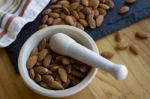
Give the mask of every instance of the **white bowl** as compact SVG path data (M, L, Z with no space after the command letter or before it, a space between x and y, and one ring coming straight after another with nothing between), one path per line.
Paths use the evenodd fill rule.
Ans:
M54 34L59 32L64 33L75 39L75 40L79 42L90 49L94 51L98 54L99 54L98 48L93 40L88 34L81 30L77 28L71 26L63 25L54 25L56 26L51 26L41 30L35 33L26 41L21 50L20 53L18 61L19 71L21 75L21 76L27 85L34 91L40 94L50 97L64 97L72 95L80 91L86 87L92 80L94 78L97 71L97 69L96 68L92 68L89 73L80 83L73 87L67 89L61 90L54 90L46 89L42 87L35 82L29 77L27 68L26 67L26 63L29 56L33 48L36 47L43 38L48 38L52 36Z

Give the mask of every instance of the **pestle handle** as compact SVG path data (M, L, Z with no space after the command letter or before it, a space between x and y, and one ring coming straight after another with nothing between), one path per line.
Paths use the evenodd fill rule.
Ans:
M80 61L84 63L93 67L96 67L100 69L104 70L108 72L112 75L118 80L122 80L126 78L128 74L128 70L127 69L124 65L116 64L115 64L99 55L85 47L78 43L70 37L65 34L61 33L56 33L58 34L53 35L50 40L50 46L52 50L62 55L64 55L72 57L72 58Z

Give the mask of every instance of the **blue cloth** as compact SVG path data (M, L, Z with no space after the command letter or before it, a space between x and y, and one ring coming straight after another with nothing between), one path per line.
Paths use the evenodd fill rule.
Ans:
M123 15L118 14L120 8L124 5L125 5L124 0L114 0L115 4L115 6L112 10L108 11L108 13L101 27L94 29L85 29L86 32L95 40L96 40L109 34L122 28L129 26L131 24L135 23L135 22L148 16L150 16L150 0L136 0L138 1L134 4L128 5L130 7L130 11L127 14ZM7 51L10 58L16 69L17 71L18 56L21 48L24 43L33 33L37 31L37 26L39 26L40 22L41 15L39 15L34 22L32 22L28 24L22 29L15 42L6 48ZM51 4L47 5L50 6Z

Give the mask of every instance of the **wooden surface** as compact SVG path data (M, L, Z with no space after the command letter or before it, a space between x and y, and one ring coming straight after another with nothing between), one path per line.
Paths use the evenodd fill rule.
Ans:
M112 61L118 63L126 64L129 70L129 74L127 79L123 81L117 81L107 73L102 71L98 72L95 78L89 86L82 91L75 95L65 98L63 99L116 99L150 99L150 38L147 40L142 40L136 39L134 35L136 31L146 31L150 33L150 18L141 21L129 27L122 30L121 31L124 35L124 37L129 41L127 42L133 43L138 45L140 49L140 55L136 56L133 54L128 50L122 51L118 51L114 50L114 47L116 43L114 40L114 34L108 36L104 38L97 41L98 48L102 51L112 51L116 54L115 55L111 60ZM52 99L54 98L50 98L39 95L31 91L25 84L19 75L17 75L4 49L0 49L0 99Z

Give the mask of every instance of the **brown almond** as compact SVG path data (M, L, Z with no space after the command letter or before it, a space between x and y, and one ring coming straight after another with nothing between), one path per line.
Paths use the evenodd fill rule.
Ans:
M94 9L94 18L98 17L99 16L99 12L98 9Z
M135 3L137 1L135 0L125 0L126 3L131 4Z
M102 22L103 24L104 16L103 15L99 15L96 19L96 23L97 27L101 26Z
M100 3L102 4L99 4L99 7L106 10L109 10L110 8L108 5L104 4Z
M63 6L66 7L68 7L69 6L70 2L66 0L62 0L57 3Z
M48 49L43 49L39 52L38 57L38 61L42 61L44 59L48 53Z
M77 12L81 11L84 7L82 6L84 5L79 5L76 9Z
M105 51L101 53L101 56L105 57L103 58L111 59L114 55L114 53L109 51Z
M89 20L90 19L94 19L94 11L92 9L91 12L89 15L87 15L86 19Z
M66 57L62 57L61 61L63 65L69 65L71 63L69 58Z
M55 3L59 0L51 0L52 3Z
M55 13L59 13L59 14L64 10L60 9L54 9L53 12Z
M60 77L63 82L67 82L68 77L67 74L66 70L63 68L59 68L58 71L58 73Z
M43 50L46 46L46 39L42 39L39 44L38 47L38 51L39 51Z
M53 83L48 83L49 87L53 89L59 90L64 89L62 85L58 82L56 81L51 82Z
M62 84L62 83L61 79L59 75L56 75L55 80L61 84Z
M43 24L39 26L38 29L42 29L48 27L48 25L47 24Z
M132 44L130 47L130 50L133 54L138 55L139 53L139 48L135 45Z
M121 42L117 43L116 48L121 50L126 49L129 45L127 41L123 40Z
M91 29L97 28L96 27L96 23L94 19L93 18L89 18L91 19L88 19L88 23Z
M50 70L52 71L56 71L61 67L58 65L50 65Z
M44 82L40 82L40 85L43 87L48 89L49 88L47 83Z
M81 19L85 19L85 15L81 12L78 12L79 18Z
M71 84L74 86L80 83L80 80L78 79L74 79L76 80L71 81Z
M71 72L71 71L72 66L71 65L67 65L65 69L66 69L67 73L70 74Z
M49 17L47 21L48 26L49 25L52 25L54 19L51 17Z
M29 71L29 75L31 79L34 79L35 75L35 73L33 69L30 69Z
M34 67L37 61L38 57L37 55L32 55L34 56L30 56L27 62L27 68L30 69Z
M118 42L121 42L123 39L121 32L117 32L115 36L115 40Z
M91 14L91 10L92 12L91 8L87 7L86 7L83 9L82 10L83 13L88 15Z
M105 0L100 0L101 3L105 3L107 1Z
M54 81L54 80L53 76L49 75L44 75L43 74L42 79L45 83L50 83Z
M71 73L72 75L80 78L83 78L84 76L82 73L76 70L72 70Z
M95 8L97 8L99 4L99 0L88 0L89 2L89 6Z
M47 74L48 73L48 69L44 67L40 66L38 66L34 68L34 71L39 74Z
M62 19L61 18L58 18L54 19L54 20L52 24L55 25L59 25L62 21Z
M111 0L106 0L105 4L106 4L111 8L113 8L115 5L113 1Z
M80 67L80 71L84 73L88 73L87 72L89 69L87 65L81 65Z
M80 24L81 24L85 27L89 26L88 25L87 21L83 19L79 19Z
M64 18L65 20L66 14L62 12L60 15L60 16L63 20Z
M70 25L75 25L74 21L72 17L73 16L66 16L65 19L66 23Z
M38 48L33 48L33 51L32 49L31 55L38 55Z
M71 10L71 14L77 19L79 19L79 15L78 15L77 11L73 10L72 12Z
M128 12L129 11L129 7L128 6L124 6L122 7L121 7L119 12L120 14L124 14Z
M146 32L140 31L141 32L136 32L135 36L138 38L142 39L146 39L150 37L150 34Z
M43 61L43 65L45 66L49 66L51 62L52 58L52 56L51 55L47 55Z
M35 80L36 82L40 82L42 79L40 74L36 74L35 76Z
M66 15L70 15L70 11L67 9L69 8L63 7L63 10Z
M85 6L88 6L89 4L88 0L81 0L81 4Z
M47 22L48 16L49 15L44 15L42 18L42 24L45 24Z
M49 9L44 10L42 14L43 15L47 15L52 12L52 9L49 8Z
M99 14L105 16L107 15L107 13L105 9L103 9L99 8L98 11L99 9Z
M78 22L76 23L76 27L82 30L84 30L84 26Z
M42 64L41 60L39 63L39 60L36 64L36 66L38 66L42 65Z
M71 11L77 9L77 8L79 5L79 3L77 2L73 2L75 3L71 3L70 6L69 10Z
M49 16L55 18L59 18L61 16L57 13L51 12L53 13L49 13Z
M67 82L62 84L64 88L67 88L69 86L70 82L69 78L67 81Z
M50 8L53 9L58 9L62 8L62 5L56 4L53 5L52 4Z

